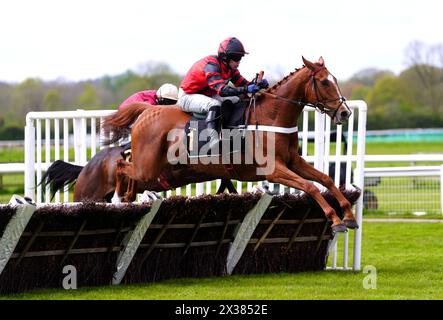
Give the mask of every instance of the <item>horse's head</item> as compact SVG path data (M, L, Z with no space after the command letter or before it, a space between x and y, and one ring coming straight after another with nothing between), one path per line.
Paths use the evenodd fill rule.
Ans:
M351 114L351 109L347 106L345 98L342 95L338 85L337 80L326 68L322 57L320 57L318 62L313 63L302 57L304 64L308 69L310 73L309 75L310 79L305 88L305 92L306 100L311 103L322 112L324 112L332 118L336 124L341 124L348 119Z

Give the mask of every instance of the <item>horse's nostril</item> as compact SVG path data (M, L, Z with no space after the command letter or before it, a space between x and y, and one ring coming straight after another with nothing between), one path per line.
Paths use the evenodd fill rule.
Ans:
M342 111L340 114L341 118L345 118L348 117L349 114L348 111Z

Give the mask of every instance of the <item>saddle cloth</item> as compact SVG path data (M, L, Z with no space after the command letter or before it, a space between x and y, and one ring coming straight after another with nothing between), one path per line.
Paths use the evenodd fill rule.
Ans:
M244 140L241 131L231 129L238 129L243 127L245 123L244 115L247 105L247 101L241 101L235 105L229 101L225 101L221 107L221 119L218 120L218 124L223 130L219 130L221 137L218 148L211 150L207 147L210 138L204 130L207 128L206 120L201 119L205 119L205 115L199 114L194 114L185 126L185 132L186 138L183 140L189 157L199 157L218 156L240 152L244 152Z

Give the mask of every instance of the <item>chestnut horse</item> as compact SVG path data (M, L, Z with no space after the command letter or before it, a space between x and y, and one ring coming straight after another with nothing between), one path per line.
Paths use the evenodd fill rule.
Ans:
M186 164L190 174L184 181L173 181L177 185L183 185L187 183L204 181L220 178L244 181L256 181L265 180L301 190L310 195L320 206L328 219L332 219L332 228L334 232L344 232L349 228L359 228L351 210L351 205L335 185L330 177L316 169L298 154L298 134L295 129L300 115L305 106L314 107L331 117L336 124L341 124L349 118L351 111L342 96L336 79L326 68L322 56L316 64L303 58L304 66L285 77L275 85L261 92L255 100L255 105L245 117L252 126L262 126L260 131L252 131L255 143L250 143L247 148L254 156L253 163L232 164L230 168L221 162L205 164L200 161L195 164ZM117 181L116 194L123 196L123 187L119 187L119 180L128 177L136 181L155 183L164 171L175 165L168 160L170 149L177 146L177 140L183 140L183 135L171 142L168 133L178 130L183 131L186 123L192 116L184 112L177 106L164 106L158 107L135 104L108 116L104 122L104 129L115 137L108 142L116 142L124 133L128 125L134 121L131 134L132 144L132 163L120 159L117 166ZM318 188L311 181L315 181L326 187L337 200L344 213L343 222L337 215L335 211L324 198ZM135 185L126 192L124 200L131 201L135 198ZM252 149L261 147L263 158L259 159ZM272 168L269 172L264 173L257 169ZM292 131L284 130L292 127ZM267 146L271 141L271 147ZM259 133L263 134L261 139Z

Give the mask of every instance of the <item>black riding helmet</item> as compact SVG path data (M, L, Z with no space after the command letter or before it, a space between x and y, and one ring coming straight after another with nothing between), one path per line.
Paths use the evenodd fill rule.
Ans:
M221 42L218 51L218 57L222 60L226 62L230 60L239 61L245 54L249 54L244 49L244 48L243 44L236 38L234 37L230 37Z

